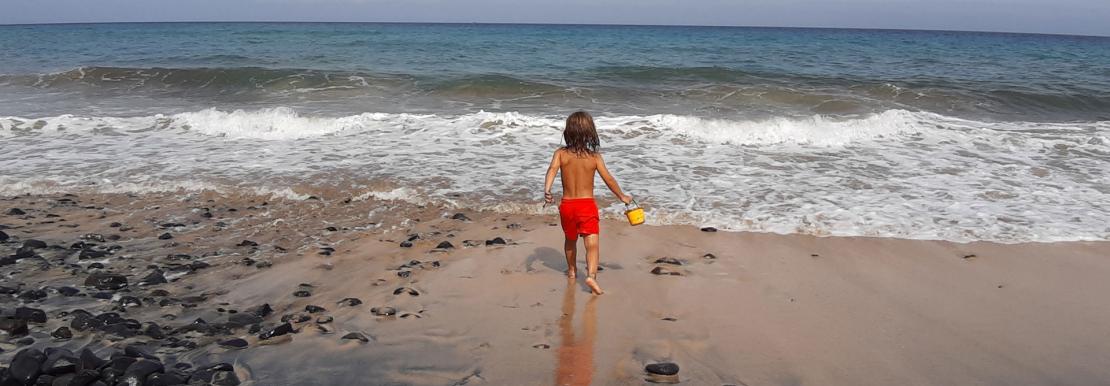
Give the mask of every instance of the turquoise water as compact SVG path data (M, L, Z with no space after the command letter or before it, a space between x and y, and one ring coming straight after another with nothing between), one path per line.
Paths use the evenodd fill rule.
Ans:
M509 212L545 213L538 201L549 153L561 144L562 119L573 110L587 109L597 117L604 153L622 185L647 207L649 223L713 225L726 230L1002 242L1110 239L1110 42L1110 38L986 33L812 29L618 26L431 24L169 23L0 26L0 166L0 194L97 191L242 190L295 197L376 197ZM603 199L608 214L618 216L620 207Z

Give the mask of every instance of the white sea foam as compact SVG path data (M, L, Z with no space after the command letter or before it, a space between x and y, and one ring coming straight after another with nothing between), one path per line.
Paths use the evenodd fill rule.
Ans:
M713 225L724 229L827 235L857 235L929 239L1015 241L1102 240L1110 235L1110 189L1106 171L1110 163L1110 122L1067 123L981 122L921 112L894 110L850 120L821 117L729 120L669 115L597 117L607 160L625 188L649 208L649 223ZM285 107L250 111L205 110L176 114L129 117L86 117L67 115L43 118L0 117L0 165L0 194L78 191L133 192L188 190L239 190L303 200L319 189L345 192L347 197L405 201L523 213L551 213L537 202L549 153L561 143L562 117L529 115L512 112L436 115L368 113L341 117L305 116ZM619 205L606 207L610 216L619 216Z

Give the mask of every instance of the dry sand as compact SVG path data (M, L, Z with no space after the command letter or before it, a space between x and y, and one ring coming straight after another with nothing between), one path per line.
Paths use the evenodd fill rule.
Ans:
M568 283L557 217L480 213L389 202L330 199L303 201L271 200L260 210L264 198L205 195L84 196L104 218L45 204L58 197L19 197L4 202L5 207L23 206L34 219L0 217L12 238L37 238L65 244L90 231L110 232L107 223L127 218L138 230L123 240L133 259L156 264L168 250L216 253L204 259L211 267L185 275L163 286L176 296L206 294L206 302L190 308L147 306L134 315L178 314L173 323L183 324L201 315L220 321L218 308L241 309L267 302L277 311L262 327L275 326L278 316L303 311L308 304L326 307L334 334L322 334L314 322L296 324L300 332L264 341L240 329L231 332L250 341L248 349L229 351L213 347L225 337L188 337L198 343L196 350L158 350L173 361L234 363L245 382L261 385L415 384L430 385L644 385L644 365L664 360L679 364L682 385L1110 385L1110 303L1102 298L1110 289L1110 242L1088 242L1010 245L868 238L834 238L701 231L685 226L632 226L608 219L602 224L600 281L607 294L593 297L579 279ZM24 288L81 284L85 271L69 276L17 266L4 267L5 283L22 283ZM75 302L47 298L38 306L51 309L52 321L37 329L47 333L66 319L57 313ZM156 241L158 222L183 219L172 246ZM92 334L74 338L67 347L111 347L122 342ZM50 210L81 226L62 228L36 222ZM350 331L369 336L367 343L339 339ZM274 264L261 269L239 263L245 257ZM395 307L393 316L373 316L371 307ZM336 303L345 297L358 297L364 304L348 307ZM200 205L218 212L213 218L196 218ZM311 285L309 298L292 296L302 283ZM235 243L249 238L261 246L244 250ZM5 364L15 350L6 342L0 357ZM654 275L650 271L659 266L681 275ZM413 234L420 236L409 249L398 245ZM663 256L678 259L681 265L654 262ZM484 245L496 236L506 239L507 245ZM320 245L336 248L330 256L318 254ZM17 302L14 297L0 303L6 310ZM60 344L39 339L37 347ZM435 249L444 240L455 248ZM449 218L460 211L470 220ZM236 213L216 209L238 206Z

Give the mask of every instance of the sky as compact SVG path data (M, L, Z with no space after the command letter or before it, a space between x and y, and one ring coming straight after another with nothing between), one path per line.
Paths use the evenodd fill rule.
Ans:
M294 21L548 23L764 26L959 30L1072 34L1110 36L1110 0L567 0L557 1L535 0L0 0L0 24L95 22L212 21Z

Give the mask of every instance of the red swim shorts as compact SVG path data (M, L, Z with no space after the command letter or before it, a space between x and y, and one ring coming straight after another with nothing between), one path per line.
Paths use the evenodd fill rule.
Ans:
M597 205L593 198L563 198L559 206L561 224L567 239L577 239L579 235L599 234L599 218Z

